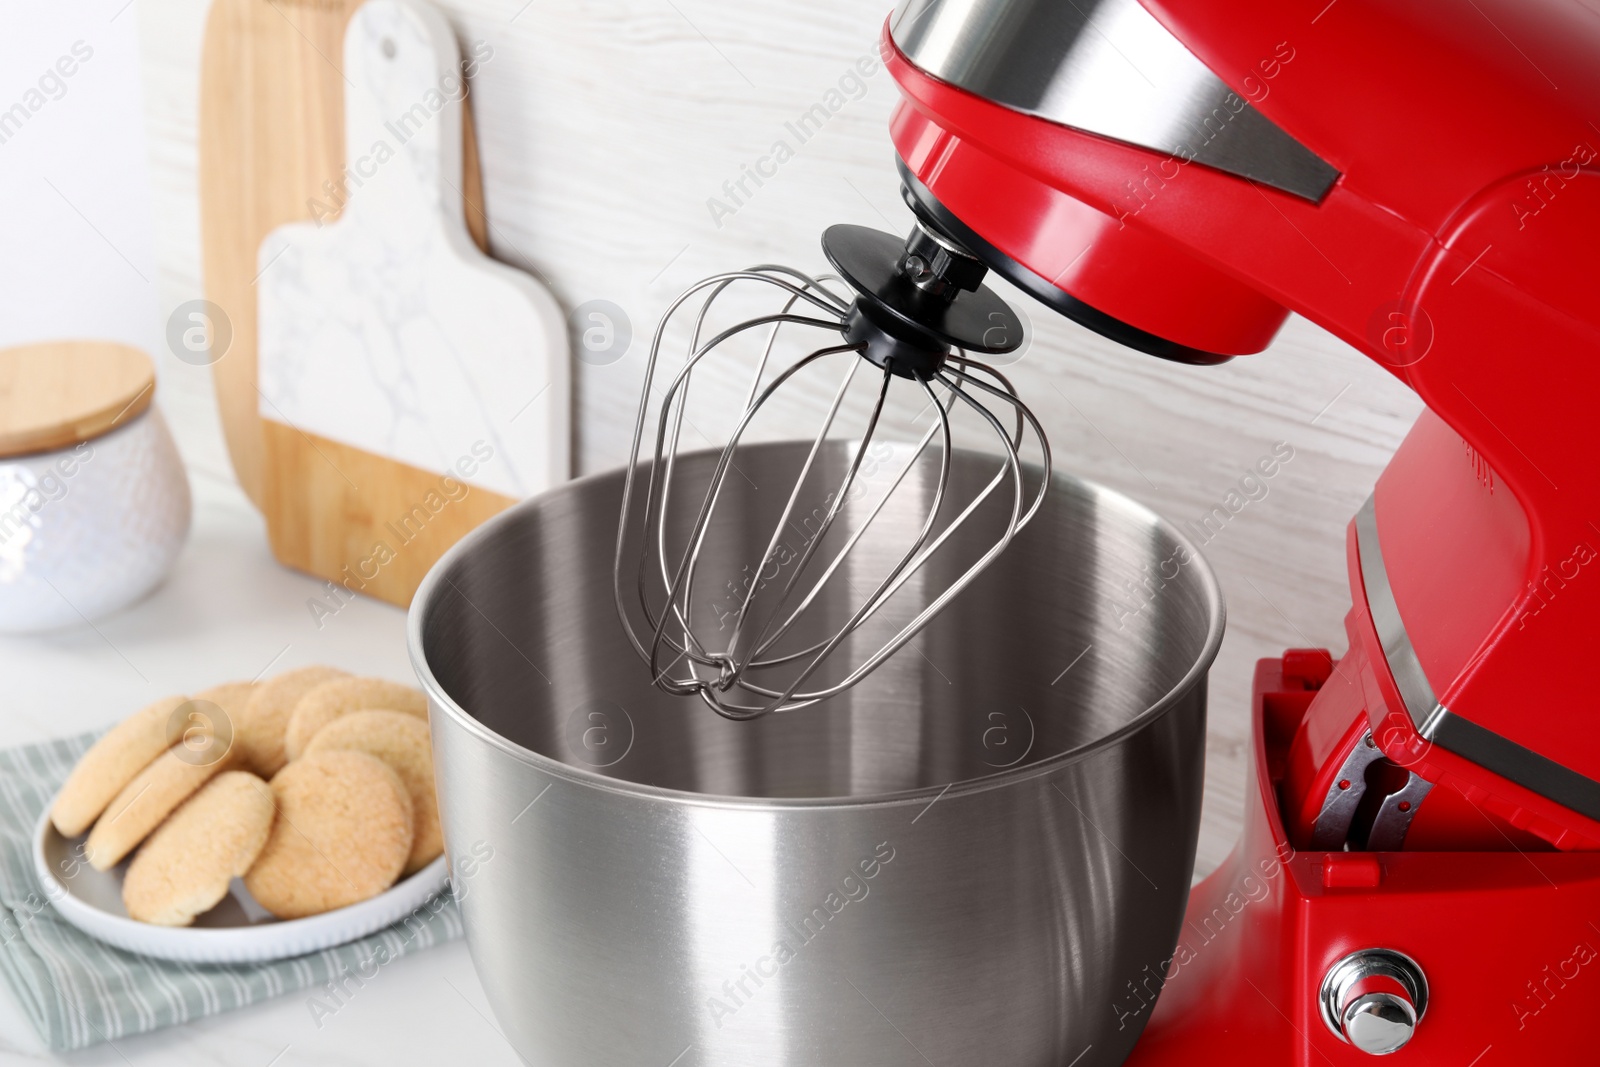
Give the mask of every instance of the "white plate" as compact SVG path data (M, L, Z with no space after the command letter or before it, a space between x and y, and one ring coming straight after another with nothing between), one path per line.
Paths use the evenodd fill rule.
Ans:
M47 808L34 832L34 868L47 896L61 917L88 935L122 949L146 955L192 963L227 963L260 962L306 954L366 936L416 911L448 884L448 872L444 856L374 898L315 916L291 920L276 920L253 900L239 879L234 879L228 896L188 927L162 927L128 918L120 895L126 861L109 871L97 871L82 858L83 837L65 839L51 824Z

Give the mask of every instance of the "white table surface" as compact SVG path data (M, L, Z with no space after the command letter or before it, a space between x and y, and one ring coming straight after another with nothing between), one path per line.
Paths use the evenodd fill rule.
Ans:
M194 531L170 579L143 602L94 624L42 636L0 638L0 676L7 679L10 696L0 714L0 748L29 743L110 724L153 698L314 662L410 681L402 611L361 598L318 627L306 605L322 583L278 566L269 553L261 520L233 483L196 475ZM305 991L193 1023L57 1057L46 1052L7 985L0 981L0 1065L50 1063L93 1065L154 1064L170 1067L192 1064L273 1067L466 1063L486 1067L521 1063L498 1031L463 941L400 959L352 996L331 1016L313 1017Z

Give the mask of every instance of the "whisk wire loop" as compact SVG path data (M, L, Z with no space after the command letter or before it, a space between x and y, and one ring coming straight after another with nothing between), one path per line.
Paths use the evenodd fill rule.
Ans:
M853 345L841 345L816 350L779 374L741 418L727 445L720 454L704 498L688 538L690 548L685 552L669 585L669 606L677 600L676 591L682 587L683 579L702 549L710 516L726 483L726 474L740 439L766 400L790 378L815 361L830 355L855 350ZM659 624L653 617L642 580L640 587L641 605L656 628L649 659L653 677L657 676L658 656L667 621L667 612L663 610ZM653 467L661 463L661 446L665 425L664 420L657 439L657 450ZM706 661L706 665L721 667L727 657L713 655ZM647 561L641 560L641 571L647 567ZM658 520L664 522L664 513L659 513ZM647 495L647 521L649 500Z

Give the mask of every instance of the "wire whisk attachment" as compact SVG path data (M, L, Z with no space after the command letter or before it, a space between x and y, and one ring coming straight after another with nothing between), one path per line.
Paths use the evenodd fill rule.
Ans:
M1050 479L1050 446L1037 420L1002 371L975 357L1016 351L1024 339L1021 323L1004 301L982 283L986 268L952 242L919 222L907 240L859 226L830 226L822 244L837 273L814 277L783 266L763 265L703 279L669 305L652 339L623 490L613 573L616 608L628 636L658 689L700 699L725 718L744 719L805 708L849 690L908 644L1000 555L1039 510ZM780 393L821 401L824 415L808 449L787 446L781 484L773 484L773 464L758 462L757 422ZM958 417L998 446L994 477L959 499L950 477ZM922 406L916 419L933 416L917 439L890 445L885 429L892 403ZM687 327L686 359L656 395L664 338L675 327ZM719 328L721 305L764 294L776 303ZM697 453L682 446L706 435L702 425L732 422L723 445ZM774 357L778 347L801 339L798 358ZM641 463L646 428L653 429L653 444ZM760 485L745 472L740 461L762 473Z

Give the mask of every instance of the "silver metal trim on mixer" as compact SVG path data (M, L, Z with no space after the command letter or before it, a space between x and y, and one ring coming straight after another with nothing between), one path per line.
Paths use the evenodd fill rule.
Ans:
M1314 201L1321 200L1341 174L1275 124L1220 79L1136 0L906 0L893 17L890 37L912 63L934 77L1005 107L1076 129L1190 160Z
M1370 948L1348 954L1333 965L1326 974L1318 994L1318 1006L1325 1025L1338 1039L1370 1055L1389 1055L1407 1045L1426 1013L1429 999L1428 981L1422 969L1413 958L1389 948Z

